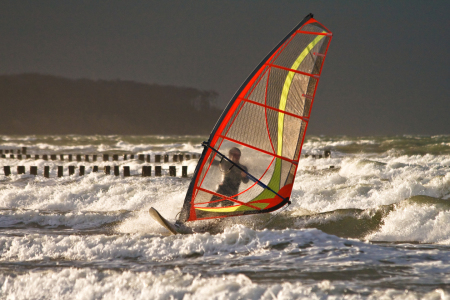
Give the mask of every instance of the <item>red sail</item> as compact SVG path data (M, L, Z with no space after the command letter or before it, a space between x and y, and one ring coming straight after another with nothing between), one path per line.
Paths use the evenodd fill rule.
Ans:
M208 147L204 150L188 190L183 208L179 220L183 222L213 218L229 217L247 214L266 213L280 208L286 204L290 196L317 86L332 35L328 29L314 19L310 14L283 39L268 55L244 83L232 99L214 128L208 141ZM239 169L226 162L216 151L228 156L234 152L240 152ZM243 169L253 176L257 180L249 180Z

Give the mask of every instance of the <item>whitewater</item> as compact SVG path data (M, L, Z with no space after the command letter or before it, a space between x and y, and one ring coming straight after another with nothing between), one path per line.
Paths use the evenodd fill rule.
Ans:
M188 166L188 175L192 176L198 160L158 164L132 160L85 162L1 158L0 166L25 166L27 174L6 176L0 171L0 299L450 299L450 135L431 136L404 135L400 136L306 136L291 198L292 204L284 210L263 216L247 216L243 218L229 218L223 227L201 233L172 236L149 217L148 210L152 206L173 222L182 205L191 178L173 177L139 177L143 165L161 165L166 175L169 166L176 166L177 174L181 174L181 166ZM4 136L0 137L0 149L17 149L27 146L29 154L130 154L199 154L204 136L85 136L77 135L55 136ZM131 178L91 172L95 164L101 170L107 165L130 166ZM69 166L86 166L86 176L67 175ZM314 159L312 155L322 154L324 150L331 150L331 158ZM50 179L42 176L43 166L50 166ZM65 176L58 178L56 174L57 166L63 166ZM38 176L29 175L30 166L38 166Z

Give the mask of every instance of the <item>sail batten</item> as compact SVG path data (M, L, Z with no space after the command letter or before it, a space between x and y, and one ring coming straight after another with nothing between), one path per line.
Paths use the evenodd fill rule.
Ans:
M262 104L248 99L243 98L239 98L240 100L245 101L252 104L264 107L264 108L272 110L277 112L286 114L291 116L302 120L306 122L307 122L310 120L306 117L297 115L284 110L277 109L277 108ZM309 97L311 97L307 95L301 95L308 98Z
M215 125L200 159L187 193L182 211L179 218L181 222L268 212L281 208L288 203L290 196L317 86L331 39L333 33L309 15L298 25L273 49L247 79L234 96Z
M295 69L288 68L281 66L273 64L268 64L266 65L275 68L282 69L287 71L296 73L301 74L307 76L313 77L319 79L320 77L318 75L314 74L307 73L299 71Z

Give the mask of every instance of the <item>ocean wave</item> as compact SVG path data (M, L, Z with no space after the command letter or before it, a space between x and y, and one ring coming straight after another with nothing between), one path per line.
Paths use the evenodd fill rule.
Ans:
M324 280L315 284L307 283L273 283L263 284L254 282L248 277L242 274L208 277L182 272L176 268L160 274L152 272L135 272L129 271L121 272L110 270L104 271L85 269L68 268L63 270L35 271L13 276L4 274L0 275L0 283L2 287L0 295L8 299L42 299L50 297L57 299L188 299L259 299L263 300L282 299L421 299L429 300L434 299L447 299L450 295L442 289L437 289L427 292L418 292L406 290L388 289L363 289L352 283Z
M56 211L48 211L30 210L18 209L16 210L0 210L0 228L3 229L26 228L33 227L56 228L61 227L79 230L88 229L97 229L107 225L114 226L117 222L129 217L132 212L123 210L122 211L104 212L74 212L70 211L66 212Z
M157 235L144 235L140 234L126 235L112 235L108 236L100 235L79 236L75 235L65 236L44 236L33 234L18 237L0 236L0 261L26 261L47 259L86 260L92 261L97 260L129 258L153 261L165 261L179 258L200 257L221 257L233 254L256 258L269 258L273 256L273 249L277 249L283 255L300 254L305 245L307 249L310 243L314 243L315 247L314 251L308 251L311 259L317 256L321 256L321 249L331 246L358 254L363 247L366 251L373 246L354 241L350 242L344 239L329 235L315 229L295 230L253 230L241 225L235 225L225 229L223 233L212 235L208 233L165 237ZM335 258L339 257L339 250L336 254Z

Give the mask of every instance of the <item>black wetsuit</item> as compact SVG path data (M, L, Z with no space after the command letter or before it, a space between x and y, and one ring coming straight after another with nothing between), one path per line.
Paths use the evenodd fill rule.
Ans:
M231 163L226 161L222 161L219 165L223 177L222 182L219 186L216 192L218 194L230 197L235 196L239 191L239 187L241 182L247 183L249 180L246 176L242 177L242 171ZM208 207L225 206L230 206L235 205L238 203L228 200L224 200L211 203L208 203ZM219 196L213 195L210 201L215 201L224 198ZM240 167L246 171L249 170L244 165L238 164Z

